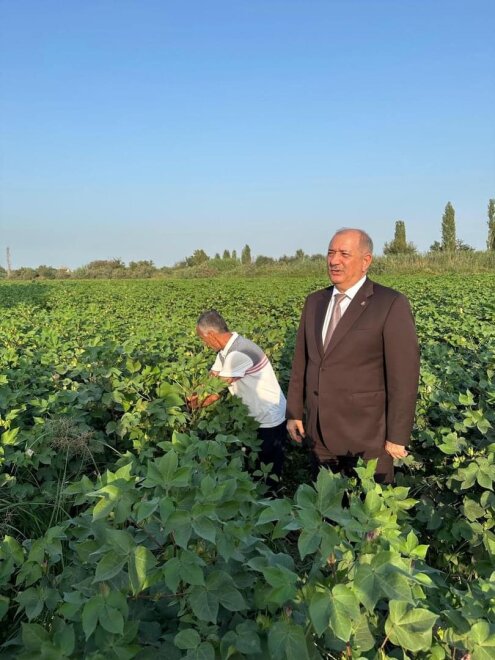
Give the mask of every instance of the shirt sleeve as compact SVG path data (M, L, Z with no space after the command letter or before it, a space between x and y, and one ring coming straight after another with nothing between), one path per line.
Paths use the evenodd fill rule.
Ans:
M241 378L246 375L246 371L252 367L254 363L247 355L237 351L232 351L227 355L222 369L219 374L220 376L230 378L230 377Z
M212 371L219 372L222 370L222 363L219 356L217 355L216 359L213 365L210 370Z

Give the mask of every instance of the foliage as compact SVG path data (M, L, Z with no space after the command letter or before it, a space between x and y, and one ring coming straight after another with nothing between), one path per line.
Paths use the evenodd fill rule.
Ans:
M185 261L187 266L196 266L204 263L208 261L209 257L203 249L196 249L190 257L187 257Z
M246 244L242 250L241 255L241 263L245 265L250 264L251 264L252 259L250 246Z
M447 251L454 251L456 248L456 236L455 215L455 211L450 201L446 205L442 220L442 250Z
M487 250L495 251L495 199L489 199L488 208L488 229L487 246Z
M321 470L316 483L310 484L300 448L290 449L284 478L285 498L266 498L264 471L252 475L258 443L255 426L239 399L226 397L208 408L188 412L185 395L223 387L222 381L203 382L213 357L195 337L195 319L204 307L219 307L231 326L261 344L273 362L284 390L287 386L296 327L304 295L325 283L322 279L202 281L201 286L187 281L1 283L0 288L0 528L0 654L2 658L251 658L460 658L468 653L475 660L492 658L495 648L495 383L495 276L473 276L468 290L462 277L384 279L407 294L412 301L422 348L422 366L413 449L403 464L396 487L383 487L372 481L373 464L359 467L351 480Z
M405 223L402 221L396 221L395 226L395 232L394 239L389 243L385 243L383 250L384 255L399 254L413 254L417 252L417 250L413 243L407 241Z

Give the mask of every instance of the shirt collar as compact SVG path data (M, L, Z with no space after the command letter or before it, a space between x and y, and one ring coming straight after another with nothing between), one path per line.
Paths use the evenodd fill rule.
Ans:
M364 283L368 275L365 275L357 282L344 293L348 298L352 300L355 296L358 291ZM340 293L334 285L332 296L334 296Z
M225 356L235 340L236 340L238 336L238 332L233 332L232 335L229 340L225 346L220 352L221 356Z

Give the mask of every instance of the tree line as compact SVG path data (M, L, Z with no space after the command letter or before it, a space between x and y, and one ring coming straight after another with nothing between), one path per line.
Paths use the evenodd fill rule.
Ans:
M455 217L455 209L449 200L446 205L442 218L441 229L441 241L436 241L429 247L429 252L439 252L452 253L460 251L464 251L475 252L474 248L467 244L461 239L457 237ZM395 230L394 239L385 245L383 251L384 255L417 254L418 250L413 243L407 241L405 223L400 220L395 223ZM488 205L488 233L486 245L488 251L495 251L495 199L490 199Z
M172 266L157 267L152 260L131 261L127 266L120 258L105 260L95 260L72 271L67 267L56 268L42 264L36 268L25 267L7 270L0 265L0 278L20 280L54 279L138 279L160 277L214 276L233 271L254 274L258 271L275 270L279 269L284 271L310 269L311 264L318 264L325 260L325 255L320 253L308 255L301 249L296 250L295 255L284 255L278 258L260 255L253 258L250 246L246 243L238 257L237 250L225 249L221 255L218 251L212 258L202 249L197 249L189 256ZM430 246L427 256L438 254L452 255L456 253L474 252L474 248L470 246L457 236L454 208L450 201L446 205L442 218L441 229L441 241L436 241ZM419 254L415 244L407 240L405 222L399 219L395 224L394 238L385 244L383 250L385 257L394 256L413 256ZM486 246L489 253L495 254L495 199L490 199L488 205L488 232Z

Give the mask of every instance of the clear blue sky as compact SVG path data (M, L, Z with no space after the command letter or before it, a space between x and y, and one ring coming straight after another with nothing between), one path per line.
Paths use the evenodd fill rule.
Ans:
M325 252L332 231L342 226L362 226L374 237L378 253L393 236L395 220L405 220L408 237L423 251L440 236L441 215L448 200L455 206L458 236L478 249L486 248L488 199L495 196L495 1L483 0L0 0L0 264L5 265L5 246L11 247L14 267L44 264L78 266L96 258L151 259L158 265L170 265L201 247L212 254L249 244L253 253L280 256L302 248L308 253Z

